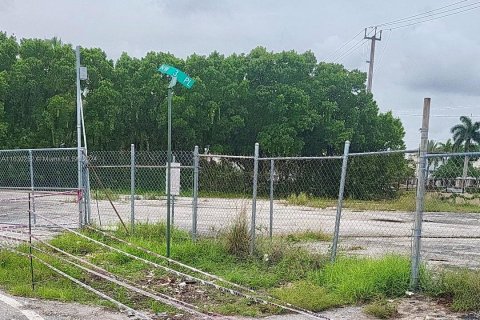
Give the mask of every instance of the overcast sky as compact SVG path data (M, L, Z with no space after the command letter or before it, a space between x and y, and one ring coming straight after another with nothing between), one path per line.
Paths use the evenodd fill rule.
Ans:
M365 27L391 21L459 2L456 7L472 5L480 2L476 0L410 0L394 1L368 0L306 1L262 0L121 0L0 0L0 29L19 38L25 37L48 38L55 36L67 43L89 47L100 47L114 60L124 51L139 58L149 51L168 51L183 58L193 53L207 54L215 50L225 54L247 52L257 46L265 46L269 51L294 50L301 52L312 50L319 61L331 61L344 53L361 39L361 35L339 51L335 51ZM459 115L468 115L480 122L480 8L470 11L405 28L383 32L382 40L377 44L376 67L373 83L373 93L382 111L392 110L395 115L401 118L406 130L407 148L417 148L419 141L423 97L432 97L431 139L444 140L450 137L449 128L457 123ZM366 71L370 43L365 43L338 61L350 69L356 68Z

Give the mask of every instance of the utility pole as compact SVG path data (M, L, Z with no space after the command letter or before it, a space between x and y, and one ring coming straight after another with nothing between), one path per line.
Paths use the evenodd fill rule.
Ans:
M421 249L422 227L425 199L425 181L427 166L426 168L427 156L428 138L431 98L424 98L423 115L422 122L420 147L419 152L419 161L417 175L416 213L415 214L414 231L412 248L411 267L410 289L414 291L418 290L421 258Z
M377 35L377 27L374 27L374 32L373 36L369 37L367 35L367 28L365 28L365 32L364 39L366 39L371 40L370 59L366 62L369 63L369 68L367 84L367 92L371 92L373 76L374 67L374 63L375 47L376 41L381 41L382 31L382 30L379 31L378 38Z

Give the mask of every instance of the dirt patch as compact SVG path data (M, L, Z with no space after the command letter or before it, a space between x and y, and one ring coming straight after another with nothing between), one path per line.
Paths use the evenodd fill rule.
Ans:
M408 298L403 298L398 300L398 313L394 319L411 320L443 319L448 320L454 319L473 320L480 320L480 313L456 313L449 310L446 304L441 301L422 296L416 295ZM347 307L339 308L325 311L318 314L332 320L373 320L377 318L364 314L362 306L349 306ZM311 319L309 317L298 315L282 315L263 318L265 320L304 320ZM252 320L255 318L234 318L238 320Z

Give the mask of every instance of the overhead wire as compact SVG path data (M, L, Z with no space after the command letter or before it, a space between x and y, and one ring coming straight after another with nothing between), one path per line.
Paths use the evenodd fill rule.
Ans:
M331 57L334 57L336 54L338 52L354 40L362 33L365 31L362 29L349 40L344 43L334 51L329 54L325 57L325 61L326 60Z
M384 31L391 31L439 19L463 13L480 8L480 1L464 4L465 3L472 0L461 0L447 5L420 13L397 19L371 26L370 34L372 33L375 27L390 27L388 28L384 28ZM360 35L362 31L360 31L351 39L338 48L331 54L327 57L331 57L331 61L335 63L349 56L359 47L366 43L369 39L361 39L356 42L346 50L342 50L346 47Z
M440 11L447 8L454 6L458 4L466 2L471 0L461 0L463 1L458 1L438 8L427 11L413 15L398 19L383 23L372 26L373 27L381 27L390 25L395 24L401 24L406 22L407 21L417 20L425 18L430 16L437 15L451 11L454 11L459 9L477 4L478 2L443 11L438 13L434 13L432 12Z
M385 40L385 44L384 44L382 49L380 52L378 61L377 65L375 69L377 69L374 71L378 72L383 65L384 59L387 49L388 45L390 41L391 37L392 36L388 35Z
M332 62L336 62L348 56L354 52L355 50L356 49L361 46L369 40L364 38L363 38L361 39L360 39L352 45L348 47L348 49L342 53L340 53L332 57ZM372 29L367 33L367 37L368 36L373 33L374 30Z
M478 3L479 5L471 8L459 11L453 13L447 14L437 17L420 21L408 24L395 27L387 29L387 30L391 31L415 25L420 24L431 21L440 19L446 17L455 15L466 12L476 9L480 8L480 3L479 1Z

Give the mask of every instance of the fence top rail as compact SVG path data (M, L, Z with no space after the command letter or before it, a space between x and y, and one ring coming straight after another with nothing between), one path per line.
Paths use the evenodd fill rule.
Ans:
M309 157L266 157L257 159L260 161L269 160L319 160L338 159L342 159L343 156L313 156Z
M240 159L254 159L254 157L252 156L245 156L227 155L209 154L199 154L199 157L222 158Z
M6 152L26 152L33 151L31 152L40 151L44 152L59 151L68 151L79 150L76 148L36 148L32 149L4 149L0 150L0 153ZM81 148L82 151L85 148Z
M410 150L396 150L380 151L372 152L354 153L350 153L347 155L352 156L361 156L380 155L399 154L409 154L418 153L418 149L414 149Z
M439 157L444 157L461 156L478 157L480 156L480 152L456 152L452 153L429 153L426 155L428 158Z

